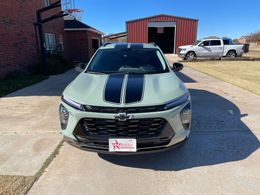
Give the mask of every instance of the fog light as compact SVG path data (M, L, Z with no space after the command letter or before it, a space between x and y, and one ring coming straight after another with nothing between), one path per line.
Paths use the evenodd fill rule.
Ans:
M61 104L60 103L59 111L60 119L61 127L63 130L66 129L68 121L69 115L69 113L65 107Z
M190 103L188 104L181 110L180 115L181 121L185 130L189 130L191 121L191 113L192 115L191 111L191 107Z

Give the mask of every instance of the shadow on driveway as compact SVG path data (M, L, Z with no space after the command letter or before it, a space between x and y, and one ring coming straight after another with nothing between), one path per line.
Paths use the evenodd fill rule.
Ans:
M175 73L179 78L179 79L183 81L185 83L195 83L198 82L193 79L189 77L181 72L177 72Z
M240 119L247 114L241 114L239 108L234 104L228 100L216 94L203 90L191 89L190 91L193 102L193 121L192 132L189 141L183 147L174 149L159 153L140 155L120 156L114 155L98 154L101 158L114 164L130 167L167 171L176 171L196 167L220 164L235 161L243 160L258 149L260 145L257 138L245 124Z
M13 97L26 96L61 96L64 89L79 73L74 70L70 70L65 73L57 75L53 75L48 78L48 79L36 84L32 85L9 94L3 98Z

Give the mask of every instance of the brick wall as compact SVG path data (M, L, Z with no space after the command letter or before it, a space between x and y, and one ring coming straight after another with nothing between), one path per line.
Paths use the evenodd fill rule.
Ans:
M65 58L67 59L79 61L83 62L87 62L88 60L88 51L87 36L86 31L65 31L64 40L65 40L64 44L65 48Z
M76 30L77 31L65 31L65 37L64 35L65 44L64 42L65 52L65 56L67 59L74 60L82 62L88 62L94 53L95 52L93 48L92 47L92 38L96 38L99 39L99 44L101 40L101 35L97 33L88 30L84 30L80 31Z
M88 48L88 53L89 59L91 58L95 51L94 50L92 47L92 41L93 37L95 39L99 39L99 43L101 42L102 38L102 36L101 35L91 31L87 31L88 43L89 47Z
M33 25L36 21L36 10L40 8L44 7L44 0L7 0L5 1L0 1L1 12L0 13L0 78L4 77L7 74L15 70L25 69L30 66L37 64L39 62L40 56L36 46L36 38ZM44 25L44 32L54 33L56 35L56 39L57 45L59 42L59 35L63 35L63 19L61 18ZM56 11L56 12L61 10L58 8L51 13L47 13L50 15ZM57 0L51 0L51 2L55 2Z

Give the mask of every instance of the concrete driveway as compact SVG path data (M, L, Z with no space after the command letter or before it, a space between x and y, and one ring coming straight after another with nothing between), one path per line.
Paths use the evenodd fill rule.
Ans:
M193 120L192 133L189 141L185 146L181 148L160 153L135 156L121 156L101 155L80 150L64 143L59 154L52 162L43 174L30 190L28 194L151 194L259 194L260 188L260 154L259 150L260 122L260 97L230 84L223 82L195 71L189 68L185 68L179 76L186 84L191 92L193 103ZM54 116L47 123L54 123L58 119Z
M34 176L40 169L45 161L53 152L62 138L58 130L60 129L58 115L58 107L61 94L66 85L78 74L74 71L70 71L61 75L51 76L49 79L35 85L31 86L10 94L6 97L0 98L0 112L1 110L0 125L0 175L23 176Z

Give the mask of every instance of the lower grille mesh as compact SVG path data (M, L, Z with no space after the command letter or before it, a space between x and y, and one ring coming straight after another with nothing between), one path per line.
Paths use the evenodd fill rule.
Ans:
M120 121L113 119L88 118L84 118L81 122L81 125L88 137L89 136L103 136L108 137L117 136L124 137L122 136L131 137L149 137L159 135L166 122L166 120L162 118L157 118L135 119L130 119L126 121Z

